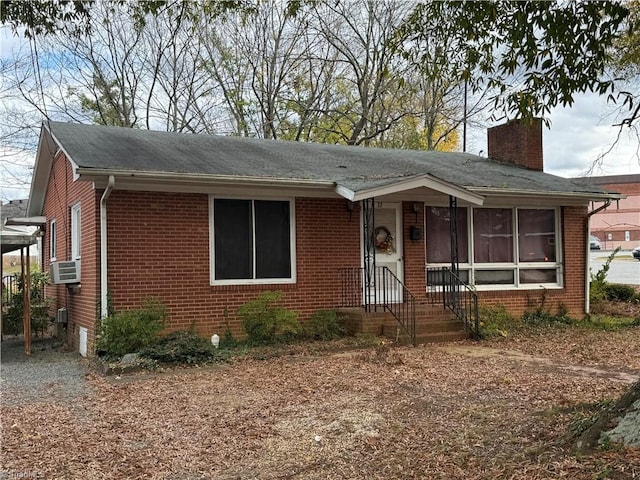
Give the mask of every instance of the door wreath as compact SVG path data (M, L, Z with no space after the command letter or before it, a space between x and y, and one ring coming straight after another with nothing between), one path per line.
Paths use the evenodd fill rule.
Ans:
M376 249L385 253L390 254L395 251L393 241L394 243L394 239L389 229L385 226L381 226L374 229L374 240Z

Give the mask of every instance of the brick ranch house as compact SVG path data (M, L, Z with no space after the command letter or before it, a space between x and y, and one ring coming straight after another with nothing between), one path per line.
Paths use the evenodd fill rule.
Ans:
M472 285L455 285L479 299L480 304L503 304L514 314L520 314L544 296L549 309L564 305L572 316L581 317L588 309L588 204L620 196L542 172L542 124L513 121L488 130L488 158L461 153L381 149L217 136L181 134L47 121L42 125L27 214L46 217L43 263L54 267L54 282L64 282L71 265L71 283L53 283L46 292L66 314L68 340L84 355L93 355L97 320L107 312L108 298L116 311L139 307L145 298L156 297L167 306L170 316L168 330L195 328L202 335L222 333L228 325L234 334L241 334L236 308L268 289L283 291L285 305L299 312L303 322L316 310L346 306L359 311L389 310L406 328L408 319L431 294L450 290L451 279ZM377 316L361 317L359 329L379 331Z

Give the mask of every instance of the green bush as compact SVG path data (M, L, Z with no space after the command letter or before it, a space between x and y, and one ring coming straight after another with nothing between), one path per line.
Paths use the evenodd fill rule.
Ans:
M619 301L626 302L631 301L634 297L636 293L634 288L628 285L608 283L605 286L605 292L607 300L614 301Z
M279 305L282 297L282 292L265 291L257 298L241 306L238 310L238 316L247 335L247 342L252 345L268 344L298 335L301 331L301 326L298 321L296 313Z
M616 315L615 316L604 314L592 314L583 322L579 324L582 326L598 330L620 330L620 329L636 327L640 326L640 317L636 318L627 317Z
M109 357L118 357L130 353L138 352L153 343L163 329L167 315L166 308L156 300L149 299L144 302L143 308L119 312L101 321L97 343L97 349L99 353Z
M309 321L308 330L309 336L315 339L324 341L331 340L343 337L346 335L346 329L340 317L335 310L321 310L313 313Z
M479 311L480 337L485 339L499 336L506 337L509 331L518 326L519 320L508 313L504 305L499 304L499 305L489 307L485 306L480 306Z
M609 255L606 261L600 269L595 274L591 273L590 289L589 293L590 301L593 304L607 300L607 283L606 279L611 263L616 255L620 251L620 247L618 247Z
M50 308L55 299L51 297L44 297L44 286L49 280L48 273L36 270L32 270L30 274L30 302L31 332L37 336L43 336L56 319L49 314ZM17 276L17 281L18 293L11 293L3 287L3 300L10 304L7 311L3 316L2 326L3 334L15 335L23 333L23 323L24 301L22 293L23 285L23 281L21 277Z
M562 304L559 306L556 314L552 314L549 309L545 308L543 302L540 306L533 310L526 311L523 315L522 318L523 323L531 325L550 325L555 323L570 324L574 322L569 316L566 307Z
M224 361L229 356L224 354L226 351L215 348L208 339L201 337L192 331L177 331L160 338L159 340L140 351L140 356L154 360L161 363L198 364L206 363L214 361Z

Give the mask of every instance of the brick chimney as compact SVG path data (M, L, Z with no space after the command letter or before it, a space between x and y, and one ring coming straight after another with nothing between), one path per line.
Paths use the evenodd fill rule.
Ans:
M488 158L517 165L532 170L543 171L542 128L542 119L535 118L529 121L518 119L512 120L502 125L490 128L487 132L488 140Z

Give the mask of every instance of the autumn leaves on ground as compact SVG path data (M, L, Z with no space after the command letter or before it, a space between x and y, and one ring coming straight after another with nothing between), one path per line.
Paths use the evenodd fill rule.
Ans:
M287 353L267 360L244 359L219 367L181 369L158 374L104 378L89 373L90 394L69 403L42 403L2 408L2 472L40 472L45 479L316 479L549 479L640 478L640 449L610 445L584 457L573 454L567 438L593 411L593 405L616 398L630 386L614 376L588 376L555 365L585 365L634 375L640 373L640 327L609 332L564 327L553 327L489 342L464 342L442 346L376 347L353 350L322 350L312 345L292 347ZM539 366L502 353L512 351L554 359ZM467 354L465 350L486 347L487 354Z

